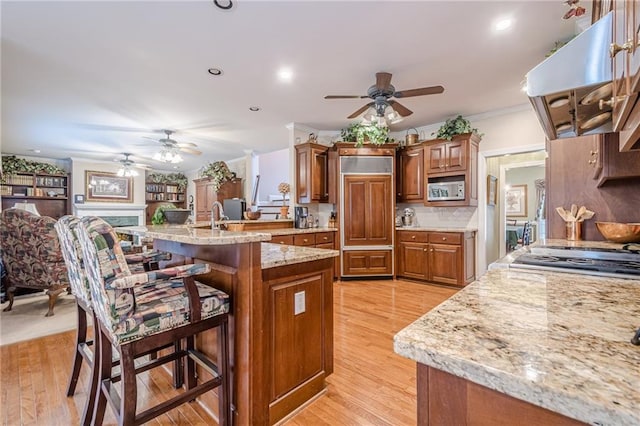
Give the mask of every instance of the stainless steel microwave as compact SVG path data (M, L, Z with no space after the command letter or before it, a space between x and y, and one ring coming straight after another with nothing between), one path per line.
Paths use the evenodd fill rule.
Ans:
M452 181L450 182L432 182L427 184L427 201L440 201L461 200L465 199L465 181Z

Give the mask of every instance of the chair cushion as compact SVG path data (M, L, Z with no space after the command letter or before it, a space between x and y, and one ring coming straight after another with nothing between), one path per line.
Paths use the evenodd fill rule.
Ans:
M123 343L133 341L149 335L172 329L189 323L189 299L182 280L175 279L151 283L134 288L134 300L123 299L122 303L128 308L133 301L134 308L117 326L112 335L118 343ZM229 312L229 297L226 293L196 281L201 303L202 319Z

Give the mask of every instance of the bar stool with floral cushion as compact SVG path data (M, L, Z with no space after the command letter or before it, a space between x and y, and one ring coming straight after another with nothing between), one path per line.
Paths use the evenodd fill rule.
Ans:
M82 250L82 257L88 280L95 319L96 350L99 355L98 387L92 423L102 424L107 402L113 407L118 424L138 424L146 422L214 388L218 388L219 410L219 424L228 424L230 420L228 326L229 296L223 292L195 281L193 276L209 272L211 268L206 264L194 264L136 274L130 273L115 234L111 226L98 217L82 217L76 229ZM186 391L140 413L136 409L137 393L136 374L172 361L183 357ZM218 329L216 363L194 348L194 335L210 329ZM179 351L150 361L144 369L136 368L134 360L143 354L154 351L180 341ZM119 353L121 375L112 377L113 360L112 355L114 348ZM210 374L211 378L197 383L195 361ZM121 380L121 391L119 395L112 384Z

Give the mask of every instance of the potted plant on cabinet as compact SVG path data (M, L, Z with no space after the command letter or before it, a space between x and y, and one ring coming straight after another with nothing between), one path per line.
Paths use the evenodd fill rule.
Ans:
M441 139L451 140L455 136L461 134L470 133L474 133L481 137L483 135L478 133L478 129L472 128L470 122L466 119L459 115L452 119L446 120L444 124L439 128L437 132L431 133L436 135L436 138Z
M218 191L225 181L229 181L235 178L235 173L231 172L227 165L224 161L215 161L217 162L210 163L202 170L201 175L203 177L208 177L212 178L214 190Z
M341 130L341 137L344 142L355 142L356 147L361 147L366 140L375 145L382 145L388 141L388 127L374 123L367 125L360 123L353 123L346 128Z

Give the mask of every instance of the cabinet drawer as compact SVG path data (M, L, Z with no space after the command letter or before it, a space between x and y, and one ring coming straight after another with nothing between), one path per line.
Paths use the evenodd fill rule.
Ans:
M429 243L453 244L461 244L462 239L460 233L436 232L430 232L429 235Z
M398 231L397 234L398 240L402 242L428 242L428 233L424 231Z
M315 243L318 244L333 243L334 239L334 232L320 232L315 234Z
M334 249L334 245L333 242L329 242L331 243L320 243L315 245L315 248L328 249Z
M313 233L303 234L293 236L293 244L297 246L311 246L315 245L315 236Z
M271 244L272 243L277 244L294 245L294 239L292 235L286 235L282 236L272 236Z

